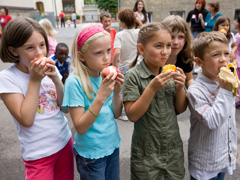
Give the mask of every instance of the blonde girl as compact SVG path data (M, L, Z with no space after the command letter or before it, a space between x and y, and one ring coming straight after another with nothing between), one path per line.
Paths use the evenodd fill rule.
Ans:
M58 44L56 39L56 35L58 32L53 28L52 24L49 20L45 18L45 19L40 20L39 23L45 31L48 37L49 49L49 56L53 55L55 52L55 51L57 44Z
M3 62L15 63L12 66L0 72L0 97L10 112L16 125L17 130L21 147L21 152L25 167L25 176L26 180L45 179L52 180L56 179L65 180L74 180L74 160L72 148L73 145L72 136L68 126L67 120L63 115L60 109L63 97L63 85L61 81L60 74L56 70L54 61L48 58L42 58L48 56L48 43L47 36L45 32L38 22L30 18L18 17L9 22L5 28L0 47L0 57Z
M192 82L194 81L193 78L192 74L193 66L193 57L192 42L192 38L190 29L188 25L185 20L181 17L177 15L170 15L161 22L165 24L171 29L172 33L172 49L171 54L169 58L166 63L167 64L173 64L182 69L184 72L186 76L186 84L185 82L186 87L189 87Z
M73 72L65 82L64 93L63 107L68 107L70 112L71 117L76 130L74 146L74 151L76 159L77 168L82 180L109 179L119 180L119 145L121 140L115 118L120 117L122 106L120 93L123 83L123 75L120 73L110 73L106 78L102 79L101 74L102 69L108 66L111 60L111 38L108 32L101 27L96 25L88 25L79 29L75 36L72 48L72 64Z
M218 17L213 27L214 32L215 31L219 31L223 33L227 38L229 41L229 43L230 61L233 61L235 58L235 53L237 49L236 39L234 35L231 31L230 26L230 20L229 18L224 16L219 16L221 17Z
M126 73L123 91L123 100L126 113L130 121L134 122L134 130L132 138L131 153L131 180L140 180L147 179L156 180L161 179L163 175L165 180L176 179L180 180L184 178L184 163L183 144L180 136L178 123L176 114L184 112L187 106L187 101L184 88L185 76L183 70L177 67L178 72L166 72L162 73L162 68L165 64L171 53L171 44L172 42L170 29L165 25L161 23L150 23L145 25L140 29L138 39L138 53L142 55L145 58L138 65L132 68ZM136 64L137 58L136 59L132 65Z

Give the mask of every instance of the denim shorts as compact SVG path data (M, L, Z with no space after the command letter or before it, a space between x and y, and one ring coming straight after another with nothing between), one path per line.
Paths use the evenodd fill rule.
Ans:
M80 179L83 180L119 180L120 178L119 171L119 148L118 148L114 150L114 151L111 155L103 157L104 158L94 159L85 158L79 155L75 149L73 150L75 155L77 167L77 169L80 174Z

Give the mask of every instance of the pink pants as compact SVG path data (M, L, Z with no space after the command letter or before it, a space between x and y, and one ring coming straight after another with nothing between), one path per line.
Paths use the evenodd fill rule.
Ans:
M42 158L37 160L29 161L24 161L23 159L25 166L25 176L26 180L74 180L74 163L73 146L73 142L72 138L71 138L64 148L58 152L50 156Z
M239 80L240 78L240 67L237 67L237 73ZM238 92L239 98L238 103L240 106L240 86L239 84Z

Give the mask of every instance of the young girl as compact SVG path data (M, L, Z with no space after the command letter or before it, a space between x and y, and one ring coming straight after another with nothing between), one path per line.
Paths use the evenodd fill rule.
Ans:
M235 58L235 52L237 49L236 40L233 33L231 32L230 27L230 19L224 16L219 16L221 17L218 17L214 25L213 30L216 31L221 31L226 36L229 41L229 47L230 57L230 61L233 61ZM223 31L224 30L226 31Z
M178 72L167 72L161 73L162 68L165 64L171 53L171 31L167 26L161 23L150 23L145 25L140 29L138 39L138 53L142 55L144 59L140 64L128 71L125 77L125 81L123 89L123 100L126 113L130 121L134 122L134 130L132 138L131 155L131 179L135 180L144 179L149 179L154 180L161 179L162 175L166 179L184 179L184 162L183 145L179 131L176 114L184 112L187 106L187 101L184 88L185 76L183 70L177 67ZM136 64L136 58L132 65Z
M235 52L235 58L237 62L237 71L239 79L240 77L240 15L238 15L235 21L234 26L234 27L238 32L235 36L236 40L237 50ZM236 108L240 108L240 97L237 103L236 101ZM238 93L240 96L240 86L238 89Z
M45 32L38 22L30 18L17 17L9 22L8 26L5 27L0 47L0 57L3 62L15 63L10 67L0 72L0 97L13 117L17 130L21 147L21 151L25 167L25 174L26 180L39 179L47 179L51 180L56 179L74 179L74 162L72 148L73 144L70 131L66 119L61 112L59 107L62 103L63 93L63 85L59 76L56 70L54 61L50 59L44 59L48 54L48 43L47 36Z
M121 139L119 135L117 124L114 118L118 118L121 113L122 105L120 93L123 84L124 78L121 73L111 73L105 78L103 80L100 73L104 67L108 67L111 60L111 36L102 27L95 25L81 27L75 36L72 48L72 64L73 72L65 82L64 93L63 107L68 107L70 112L71 117L76 130L74 146L74 151L76 158L77 168L82 180L109 179L119 180L119 145Z
M193 60L192 41L191 32L189 27L185 21L184 19L179 16L175 15L172 15L167 17L161 22L165 24L171 29L172 33L172 49L171 54L169 58L166 63L167 64L173 64L182 69L183 69L184 72L186 76L186 87L189 87L194 80L193 79L192 73L193 67Z
M55 31L53 27L51 22L47 19L43 19L39 21L39 23L45 31L48 37L49 49L49 56L53 55L55 51L57 44L58 44L56 38L57 31Z

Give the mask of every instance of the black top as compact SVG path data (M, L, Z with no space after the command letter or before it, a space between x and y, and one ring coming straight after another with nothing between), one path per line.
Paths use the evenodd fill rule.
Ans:
M178 57L177 56L177 61L175 65L177 65L175 66L180 68L185 72L183 73L188 73L192 71L193 69L193 64L190 62L187 63L187 64L183 62L183 60Z
M192 32L199 31L197 32L202 32L205 30L202 28L201 21L198 17L199 13L202 13L203 15L203 19L204 21L208 12L206 9L201 10L203 11L198 11L195 7L195 9L190 11L188 14L186 21L189 23L191 20L191 30Z

